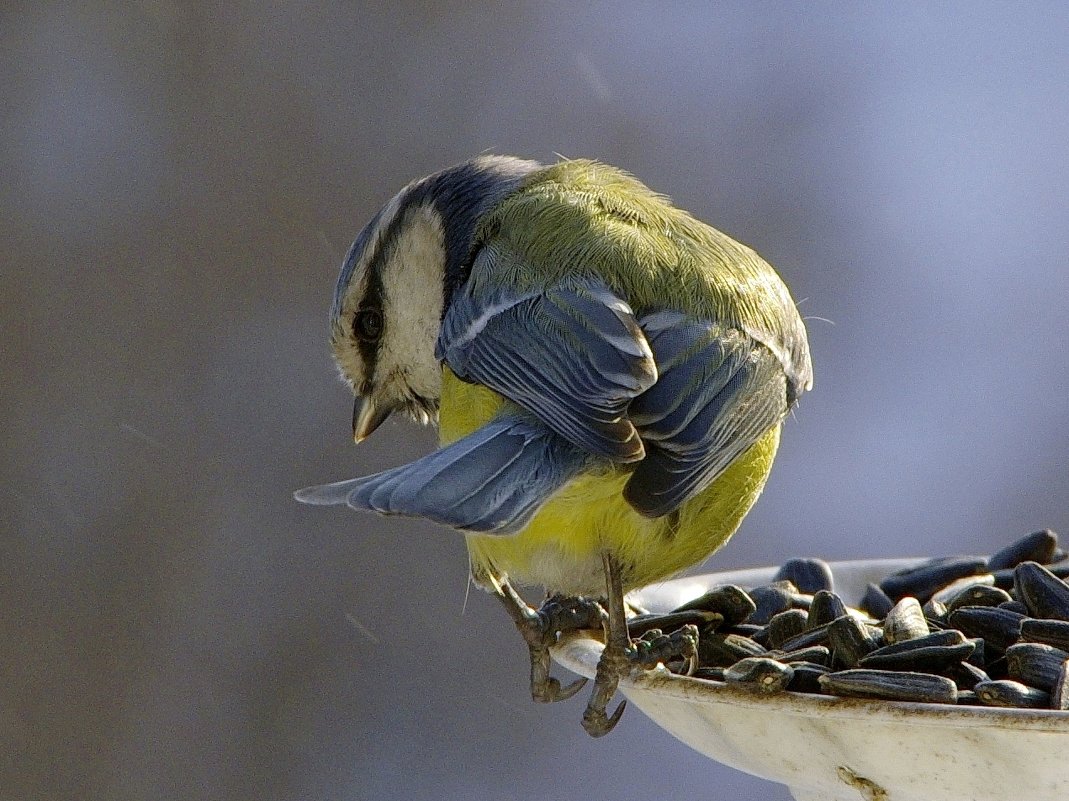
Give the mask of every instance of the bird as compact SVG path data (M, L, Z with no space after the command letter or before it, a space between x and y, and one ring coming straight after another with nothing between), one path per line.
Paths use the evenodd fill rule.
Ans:
M339 372L354 394L353 439L361 443L395 411L438 428L439 448L412 462L371 475L298 490L296 499L309 504L345 504L357 510L426 518L464 534L473 582L502 601L529 648L532 697L545 702L574 696L586 679L564 686L550 674L550 648L565 630L601 628L605 641L582 725L593 737L612 731L625 705L606 711L621 679L641 661L627 631L624 593L699 564L729 540L762 491L778 448L782 424L814 377L805 325L783 280L754 250L690 215L625 171L596 160L563 158L549 164L508 156L484 154L405 185L360 231L343 261L330 309L330 346ZM518 587L544 587L546 601L537 609L527 604Z

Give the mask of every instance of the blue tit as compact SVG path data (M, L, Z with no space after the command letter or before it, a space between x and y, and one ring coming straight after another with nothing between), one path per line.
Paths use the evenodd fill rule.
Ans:
M751 249L698 220L620 169L590 160L565 160L549 166L509 157L483 156L410 183L361 230L343 262L330 313L331 347L340 372L356 394L352 434L359 443L396 410L438 426L441 448L419 460L374 475L301 490L297 499L312 504L341 504L382 514L424 517L465 533L474 583L501 598L530 648L532 696L556 701L574 694L581 682L563 688L550 674L549 648L568 619L574 627L604 625L606 642L583 723L593 736L610 731L623 708L605 713L620 678L635 666L635 651L627 634L623 593L701 562L728 541L763 489L779 444L781 422L813 379L806 329L786 286L771 266ZM516 585L542 585L552 595L552 611L533 609L515 592ZM592 602L562 602L562 598L602 598L605 610Z

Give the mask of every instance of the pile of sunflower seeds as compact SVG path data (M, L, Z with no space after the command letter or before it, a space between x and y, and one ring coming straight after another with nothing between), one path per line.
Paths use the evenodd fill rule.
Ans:
M1054 533L1046 529L1024 537L990 557L951 557L934 559L870 584L859 609L848 608L833 589L833 574L825 561L795 558L782 566L772 583L748 590L732 585L719 586L669 614L649 618L645 629L641 618L630 622L639 650L663 639L661 632L685 626L697 636L695 676L766 693L790 691L862 698L949 704L1069 710L1069 583L1069 562Z

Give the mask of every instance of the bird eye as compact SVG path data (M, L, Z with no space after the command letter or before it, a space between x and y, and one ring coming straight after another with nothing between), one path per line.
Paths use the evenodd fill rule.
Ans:
M353 323L353 333L358 340L369 342L375 342L381 335L383 327L383 318L381 312L376 309L365 309L360 311L355 315Z

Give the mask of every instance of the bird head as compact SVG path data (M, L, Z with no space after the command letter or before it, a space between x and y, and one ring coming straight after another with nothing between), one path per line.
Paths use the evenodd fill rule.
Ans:
M346 256L336 286L331 315L331 348L339 371L356 396L353 417L353 437L358 443L368 436L394 411L402 410L418 422L436 421L441 390L441 367L435 356L435 343L452 290L464 282L471 263L473 238L479 218L521 183L539 164L509 157L483 156L411 183L397 194L360 232Z

